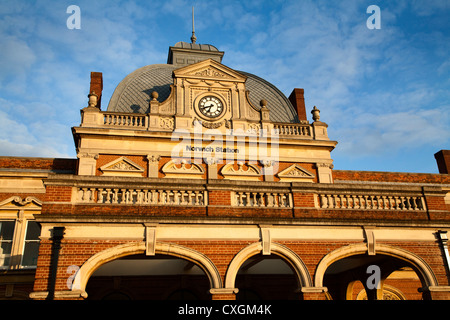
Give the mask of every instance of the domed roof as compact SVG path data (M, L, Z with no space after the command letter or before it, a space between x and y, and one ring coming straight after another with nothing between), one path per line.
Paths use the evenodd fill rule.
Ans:
M174 47L180 48L184 48L193 50L212 51L219 51L215 46L208 44L203 44L191 43L180 41L175 44Z
M159 96L158 100L162 102L168 98L171 90L170 86L173 82L172 74L174 70L180 67L170 64L155 64L140 68L130 74L122 80L116 88L108 105L107 111L112 112L135 113L149 113L149 102L153 91L158 92ZM248 77L245 84L249 94L250 101L256 108L260 108L260 100L267 100L267 106L270 111L270 119L274 122L286 122L293 123L298 122L298 116L293 106L283 93L270 83L261 78L249 73L237 71ZM176 43L182 45L184 44Z

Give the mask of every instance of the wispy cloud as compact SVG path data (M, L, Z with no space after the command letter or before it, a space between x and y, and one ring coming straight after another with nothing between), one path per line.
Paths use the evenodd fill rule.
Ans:
M373 2L381 7L382 30L370 30L366 27L367 1L217 1L168 0L148 2L142 1L78 1L82 14L82 30L67 30L66 2L33 1L0 2L0 110L2 118L0 129L0 155L13 155L22 150L30 156L42 154L75 156L69 127L80 123L79 110L86 105L90 71L99 71L104 73L104 109L117 84L128 74L141 66L157 63L165 63L168 47L179 41L189 41L191 24L191 7L195 5L197 38L200 43L210 43L225 51L224 64L236 69L253 73L275 84L287 95L296 87L304 88L307 107L319 106L323 120L329 124L330 137L340 142L333 154L337 168L351 169L360 158L360 166L370 166L368 159L399 154L410 157L424 148L428 151L449 148L450 66L450 31L448 25L449 3L445 1L417 1ZM375 163L376 169L390 170L390 165ZM421 170L421 163L413 170Z
M426 28L426 22L439 26L449 8L441 3L433 2L425 10L423 2L382 3L382 30L369 30L366 26L367 16L365 3L356 1L333 3L329 1L303 1L299 2L289 2L271 13L264 36L254 32L247 45L235 50L236 57L231 62L243 69L249 69L278 85L287 95L295 87L305 88L307 108L317 105L322 111L322 119L329 124L330 137L340 142L333 155L339 159L338 165L346 166L345 159L361 159L362 166L369 165L370 157L385 156L387 161L394 154L420 153L421 148L434 148L435 152L449 145L450 119L447 113L450 107L448 55L450 51L450 31L447 26ZM422 28L416 29L415 17L427 17L421 22ZM260 45L253 50L254 43ZM434 160L431 153L429 159Z

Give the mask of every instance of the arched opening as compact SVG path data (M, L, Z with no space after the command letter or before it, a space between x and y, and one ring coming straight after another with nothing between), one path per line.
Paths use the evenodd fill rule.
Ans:
M87 300L211 300L211 295L209 294L210 284L209 278L201 268L193 262L177 257L168 255L160 254L153 256L147 256L144 254L134 254L110 261L97 268L90 277L86 287L86 291L88 295Z
M256 242L245 247L234 257L229 266L225 278L225 288L238 289L237 299L302 299L300 291L304 287L312 287L312 280L306 266L297 254L287 247L281 244L273 242L270 245L270 254L263 254L262 246L262 242ZM277 283L277 286L270 288L269 283L274 283L278 276L285 279ZM277 292L283 291L283 295L276 295Z
M208 289L214 289L221 288L221 277L216 267L208 257L197 251L187 247L171 243L156 242L154 249L157 256L149 256L145 255L146 251L146 242L133 242L116 246L99 252L87 260L76 273L71 285L71 290L84 298L88 297L87 289L88 282L96 271L103 266L110 262L116 261L123 258L130 259L130 256L138 256L142 260L158 260L158 257L163 256L167 259L179 259L187 266L197 266L206 274L208 281ZM133 298L125 293L124 293L126 297ZM172 298L178 296L172 294ZM142 261L139 266L143 265ZM125 297L122 293L121 297Z
M299 283L296 274L289 264L282 258L276 255L266 255L258 254L249 258L242 264L237 273L235 281L235 286L240 290L236 295L237 300L300 300Z
M406 260L388 255L380 254L370 256L366 254L355 254L335 261L328 266L324 275L323 283L328 289L329 296L334 300L422 300L422 295L418 290L423 287L423 280L413 264Z

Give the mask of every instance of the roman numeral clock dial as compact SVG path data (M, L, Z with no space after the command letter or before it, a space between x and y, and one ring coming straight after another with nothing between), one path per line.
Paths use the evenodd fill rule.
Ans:
M215 118L219 117L222 113L224 109L223 104L219 99L213 96L207 96L202 98L199 102L198 108L201 113L205 116L209 118Z

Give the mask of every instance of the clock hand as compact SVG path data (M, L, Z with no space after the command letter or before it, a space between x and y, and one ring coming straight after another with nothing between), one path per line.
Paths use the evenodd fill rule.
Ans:
M207 112L210 112L212 110L210 109L214 107L214 106L213 102L211 105L207 106L205 104L205 108L208 108Z
M214 106L214 103L211 103L211 105L206 105L206 104L201 107L202 109L207 107L211 107Z

